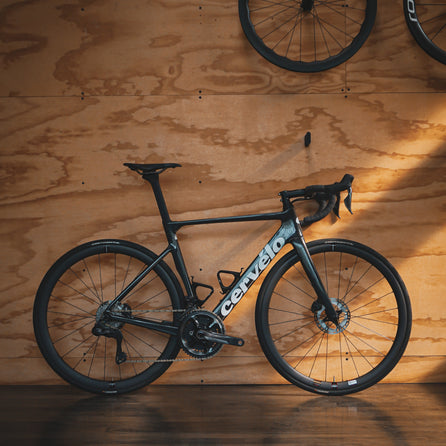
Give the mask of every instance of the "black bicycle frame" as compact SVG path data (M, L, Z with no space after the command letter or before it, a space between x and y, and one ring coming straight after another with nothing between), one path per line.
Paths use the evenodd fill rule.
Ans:
M231 287L213 311L217 315L223 320L227 317L283 247L288 243L292 244L301 261L303 267L317 295L317 301L326 308L327 315L332 321L337 323L337 316L315 267L305 243L300 224L290 200L282 195L283 210L278 212L216 218L176 221L171 220L160 186L158 174L152 174L144 177L151 183L165 231L168 242L168 246L151 265L147 266L107 307L108 316L113 320L140 326L174 335L178 332L178 327L172 323L155 321L134 317L128 317L115 314L112 309L115 304L122 301L129 292L160 263L163 258L171 253L185 290L185 300L188 306L196 306L199 301L194 292L186 267L176 234L181 227L188 226L223 223L262 221L282 221L281 226L245 271Z

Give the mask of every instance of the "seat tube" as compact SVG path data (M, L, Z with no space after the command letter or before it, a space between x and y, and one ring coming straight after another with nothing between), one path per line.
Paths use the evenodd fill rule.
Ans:
M171 220L161 188L158 174L151 174L144 178L150 182L152 187L159 210L166 236L171 247L173 248L172 253L173 259L184 286L186 293L186 300L188 301L194 298L193 292L184 260L175 232L169 224Z
M172 254L176 268L182 280L186 293L185 298L188 303L194 303L195 296L192 287L181 250L179 245L176 239L176 235L174 235L175 240L171 244L174 248Z
M338 323L338 319L336 311L333 306L317 271L306 245L302 232L299 230L295 237L291 241L292 244L301 261L304 270L311 284L317 295L317 301L324 306L328 317L331 321L337 324Z

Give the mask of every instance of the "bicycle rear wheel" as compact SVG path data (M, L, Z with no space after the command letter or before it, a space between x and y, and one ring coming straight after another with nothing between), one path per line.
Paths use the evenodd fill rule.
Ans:
M339 327L329 321L323 308L313 313L312 306L317 296L303 270L297 254L293 251L284 256L271 270L262 286L256 308L256 324L259 341L267 358L280 374L290 382L306 390L317 393L336 395L348 394L362 390L378 382L392 370L402 355L409 339L411 324L411 309L406 289L399 275L387 260L373 250L358 243L342 240L322 240L308 244L309 251L330 298L339 315Z
M260 54L270 62L288 70L300 72L316 72L332 68L342 63L355 54L364 43L371 32L376 16L377 4L375 0L239 0L239 14L242 27L249 42Z
M106 305L112 300L148 265L152 264L156 257L154 253L134 243L116 240L105 240L87 243L68 252L54 264L43 279L36 296L33 316L35 336L42 354L55 372L68 382L85 390L97 393L122 393L138 389L159 377L172 363L167 360L176 358L179 350L179 343L177 337L129 324L110 322L107 326L122 333L122 350L128 358L119 365L116 360L117 340L110 337L95 335L92 330ZM180 311L182 307L178 282L166 264L160 262L124 299L114 310L129 316L146 317L152 320L173 322L178 320Z
M417 42L425 52L440 62L446 64L446 0L405 0L403 2L406 21L409 29Z

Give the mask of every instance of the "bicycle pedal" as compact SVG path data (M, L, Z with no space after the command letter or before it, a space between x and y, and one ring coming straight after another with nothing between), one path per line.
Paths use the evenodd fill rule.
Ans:
M231 345L240 347L244 345L244 340L241 338L234 337L215 332L211 332L204 330L198 330L196 335L199 339L203 339L205 340L222 344Z

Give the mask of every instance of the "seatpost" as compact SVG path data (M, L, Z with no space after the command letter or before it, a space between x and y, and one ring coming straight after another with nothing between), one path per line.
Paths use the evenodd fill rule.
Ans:
M150 174L143 175L144 179L150 182L152 189L154 193L155 197L162 221L169 243L171 243L174 239L174 234L168 224L171 220L163 194L161 188L159 180L159 173L152 173Z

